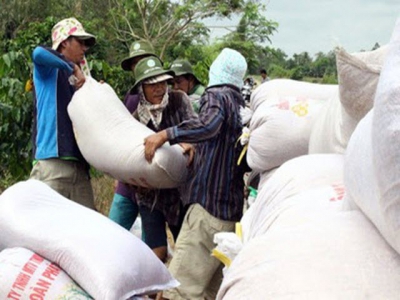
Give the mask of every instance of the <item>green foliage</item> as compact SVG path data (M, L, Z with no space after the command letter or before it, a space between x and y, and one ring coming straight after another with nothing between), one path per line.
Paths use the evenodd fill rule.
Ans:
M333 74L325 74L322 78L321 83L324 84L338 84L338 82L337 75Z
M154 47L160 58L164 59L164 55L168 52L168 48L180 42L184 39L189 38L195 43L208 38L208 31L201 21L212 16L219 17L228 17L235 13L243 13L247 3L257 3L261 1L225 0L218 1L208 0L154 1L110 0L111 6L110 13L113 21L112 26L117 39L128 44L133 40L145 40L151 43Z
M192 59L191 63L192 63L194 73L196 74L197 78L201 81L203 85L207 86L209 77L208 75L209 73L209 69L214 59L216 58L220 51L217 49L220 47L216 46L218 47L205 47L201 48L202 50L201 54L201 58L197 60L196 61ZM186 56L189 60L190 62L190 56Z
M291 78L291 71L286 69L281 66L274 64L273 65L272 64L268 70L268 71L270 78Z
M257 53L257 57L259 62L259 65L255 68L253 69L249 68L249 72L253 74L257 74L262 69L269 70L270 66L274 65L285 66L286 64L286 60L287 56L283 51L279 49L275 49L268 47L263 47L265 48L260 47L260 49Z
M255 1L250 1L245 4L242 17L238 25L237 29L231 36L235 39L246 41L251 41L254 43L263 43L267 41L271 43L270 37L277 29L278 23L266 19L262 14L266 9L264 5Z
M301 80L305 75L304 68L300 66L294 67L296 68L291 69L290 74L290 79L297 80Z
M132 72L127 72L122 70L121 66L110 66L106 61L100 60L89 60L89 64L91 71L91 76L97 80L103 80L111 86L116 92L121 100L132 85L133 87L134 80Z
M249 73L254 73L258 71L263 60L260 59L259 54L264 52L262 47L259 44L267 41L270 42L270 36L277 30L278 23L266 19L262 14L266 7L256 1L250 1L245 4L243 11L243 14L235 31L225 36L223 40L223 47L228 47L237 50L245 56L248 64L248 69Z
M32 106L31 93L25 91L25 83L29 78L30 72L30 68L26 63L26 59L23 52L11 52L3 55L0 59L0 135L1 139L0 148L0 178L7 178L11 177L16 180L24 178L28 173L31 167L29 158L31 149L30 136L30 132L32 117Z

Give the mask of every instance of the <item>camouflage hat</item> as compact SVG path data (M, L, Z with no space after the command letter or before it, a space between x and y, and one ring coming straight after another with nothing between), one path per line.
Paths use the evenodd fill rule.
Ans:
M131 67L132 61L135 57L142 56L154 56L158 58L158 57L155 53L153 48L151 44L146 41L136 41L131 44L129 51L129 57L125 58L121 63L122 70L131 71Z
M194 73L191 65L189 62L189 61L182 59L176 59L172 64L170 68L170 70L174 71L175 75L175 76L179 76L187 74L189 74L193 75L196 80L200 83L200 80L196 77Z
M146 57L139 61L134 70L134 76L136 79L135 83L132 89L136 88L140 82L146 81L151 84L167 80L173 78L174 74L173 70L167 70L163 69L162 62L156 57L152 56L150 57Z

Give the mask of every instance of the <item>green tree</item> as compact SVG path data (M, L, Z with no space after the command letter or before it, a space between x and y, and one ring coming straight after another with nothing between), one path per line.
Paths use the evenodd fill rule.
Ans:
M329 75L336 76L336 57L334 51L331 51L327 54L323 54L325 53L319 52L317 53L315 59L311 65L311 69L310 76L314 77L318 77L321 78Z
M257 1L250 1L245 4L242 16L235 31L226 35L223 39L222 47L229 47L237 50L245 55L248 65L249 73L257 73L261 62L259 58L259 54L266 54L265 48L261 45L266 42L271 42L270 37L277 29L278 23L266 19L266 18L262 13L266 11L265 6Z
M30 157L31 145L30 140L32 121L32 93L25 87L32 76L32 69L31 54L34 47L38 44L44 44L49 42L49 33L55 22L51 17L42 22L31 22L26 30L19 30L14 39L2 40L2 48L8 51L1 53L0 62L0 76L1 80L0 89L0 135L1 139L0 148L0 178L6 178L10 177L18 181L28 174L31 167L30 163L31 161Z
M272 78L276 77L272 75L272 69L274 66L278 66L285 67L287 58L287 54L280 49L276 49L269 47L263 47L265 48L261 48L259 52L257 53L259 64L256 70L253 71L253 74L258 74L261 69L265 69L271 78Z
M15 37L18 30L25 29L30 22L41 21L50 16L57 20L74 16L78 18L83 17L88 20L95 18L103 19L106 22L104 13L109 10L109 0L73 0L67 1L45 0L31 0L27 1L19 0L1 0L0 21L0 32L6 33L7 37L11 38Z
M207 37L208 30L202 22L206 18L213 17L228 17L234 13L239 13L243 11L246 3L244 0L225 0L221 1L205 0L190 0L174 1L152 0L126 0L122 1L118 0L111 0L113 9L110 11L113 18L113 26L117 39L129 45L132 40L145 40L151 43L158 52L161 58L163 58L169 47L182 41L182 37L189 38L194 42L199 42Z

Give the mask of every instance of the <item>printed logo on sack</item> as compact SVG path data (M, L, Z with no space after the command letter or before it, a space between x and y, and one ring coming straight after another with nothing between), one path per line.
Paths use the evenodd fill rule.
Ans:
M156 63L155 62L154 60L148 60L147 65L150 67L154 67Z
M343 200L343 199L345 195L345 188L343 184L333 184L332 187L336 195L335 196L330 198L329 201L334 201Z

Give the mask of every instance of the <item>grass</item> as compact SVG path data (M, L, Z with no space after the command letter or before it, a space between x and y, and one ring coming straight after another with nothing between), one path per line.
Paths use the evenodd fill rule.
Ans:
M114 182L115 180L111 177L107 175L100 175L102 176L97 176L91 179L93 188L95 205L98 211L104 215L108 216L114 193Z

